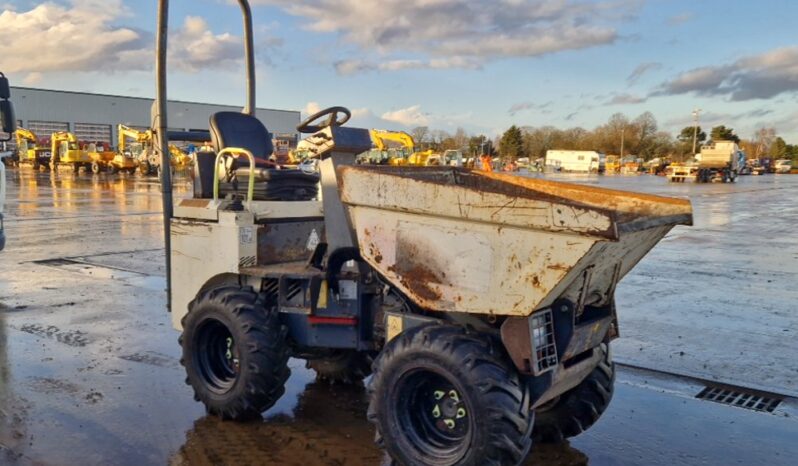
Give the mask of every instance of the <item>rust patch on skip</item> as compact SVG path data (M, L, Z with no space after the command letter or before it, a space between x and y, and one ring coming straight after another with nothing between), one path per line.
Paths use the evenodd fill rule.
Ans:
M441 283L441 279L434 272L424 265L415 265L406 270L399 270L393 266L388 267L388 270L399 275L399 280L402 285L410 291L422 299L429 301L438 301L441 297L441 292L429 285L432 283Z
M547 266L548 269L556 270L567 271L571 268L563 264L552 264Z

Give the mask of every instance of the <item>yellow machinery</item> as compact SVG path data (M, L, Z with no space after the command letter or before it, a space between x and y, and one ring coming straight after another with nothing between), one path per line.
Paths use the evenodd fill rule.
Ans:
M620 169L621 174L626 175L634 175L639 174L642 165L642 161L632 157L627 157L622 159L622 163Z
M415 142L411 136L407 132L370 129L370 136L376 148L369 153L369 161L373 163L393 165L395 166L402 165L423 166L440 164L440 157L434 157L435 153L431 150L415 152ZM400 147L392 147L391 142L398 143Z
M52 133L51 139L52 162L51 166L54 171L59 166L71 166L76 173L82 166L88 169L91 165L93 161L88 151L81 150L77 139L72 132L60 132Z
M154 170L150 162L153 157L153 137L151 129L142 132L119 123L117 127L118 137L117 152L126 157L133 159L142 175L147 175L152 174Z
M154 150L152 130L140 131L119 123L117 128L118 136L117 155L130 160L131 166L128 170L132 174L137 166L141 175L151 175L159 173L160 169L159 159ZM169 148L173 170L187 168L192 162L191 156L185 151L170 143Z
M96 174L105 171L112 174L118 171L122 171L133 174L138 166L138 161L136 157L128 151L125 150L125 145L127 138L125 134L129 129L123 125L119 125L119 144L117 152L102 144L90 144L87 149L88 154L92 160L91 167L92 172Z
M49 147L39 145L39 139L32 131L19 127L15 133L19 159L19 163L30 163L34 169L49 169L51 158L51 151Z
M605 161L605 169L604 173L609 175L610 174L614 175L620 173L621 166L620 161L620 157L616 155L607 155Z

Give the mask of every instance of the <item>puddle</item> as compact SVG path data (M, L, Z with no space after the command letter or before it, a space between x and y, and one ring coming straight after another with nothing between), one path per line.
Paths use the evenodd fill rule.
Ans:
M104 279L121 281L129 285L138 287L153 291L164 291L166 286L165 281L165 277L161 276L147 274L131 270L127 270L110 266L96 264L89 262L67 258L56 258L43 260L34 261L34 263L46 266L55 267L61 270L78 273L100 279Z

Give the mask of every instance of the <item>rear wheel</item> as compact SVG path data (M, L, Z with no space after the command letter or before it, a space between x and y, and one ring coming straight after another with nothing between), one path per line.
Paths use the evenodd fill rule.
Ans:
M91 163L91 172L94 174L99 174L102 170L102 169L101 165L97 162L96 161Z
M368 419L376 425L377 443L384 448L397 465L518 465L527 457L532 445L532 431L534 414L531 410L528 389L504 354L504 350L487 336L471 333L459 327L430 325L409 330L393 339L381 353L374 365L374 373L369 388L370 400Z
M598 365L579 385L543 406L537 408L534 435L536 441L544 443L557 443L582 433L596 423L611 401L614 391L615 367L610 354L608 344L601 344L602 348L605 352L605 356Z
M226 286L210 290L193 301L189 306L189 311L182 321L183 331L180 340L183 351L181 362L185 367L187 374L186 382L193 387L196 400L203 402L210 413L229 419L244 419L256 416L273 405L284 394L284 385L290 373L287 363L288 359L287 330L280 322L277 313L265 308L264 302L250 287L244 288Z
M350 384L360 382L371 374L373 359L371 355L367 353L348 350L341 350L321 358L316 358L307 360L306 367L315 371L318 380L334 383Z

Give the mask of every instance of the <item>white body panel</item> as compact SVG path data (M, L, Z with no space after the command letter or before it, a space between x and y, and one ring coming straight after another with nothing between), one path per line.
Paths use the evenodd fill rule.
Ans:
M791 160L787 159L781 159L776 161L774 167L775 173L782 174L790 173L792 168L792 164Z
M714 169L724 168L730 164L732 170L739 170L740 150L736 143L732 141L717 141L710 145L702 146L700 153L695 156L700 168L716 168Z
M564 172L583 172L587 173L600 171L602 163L603 155L595 151L550 150L548 150L545 159L545 165L551 167L557 167Z
M257 248L257 239L253 215L247 212L218 212L219 222L204 222L191 220L173 219L171 225L172 288L171 311L173 327L180 330L182 317L187 313L188 305L207 282L214 277L225 273L238 274L240 266L254 265Z

